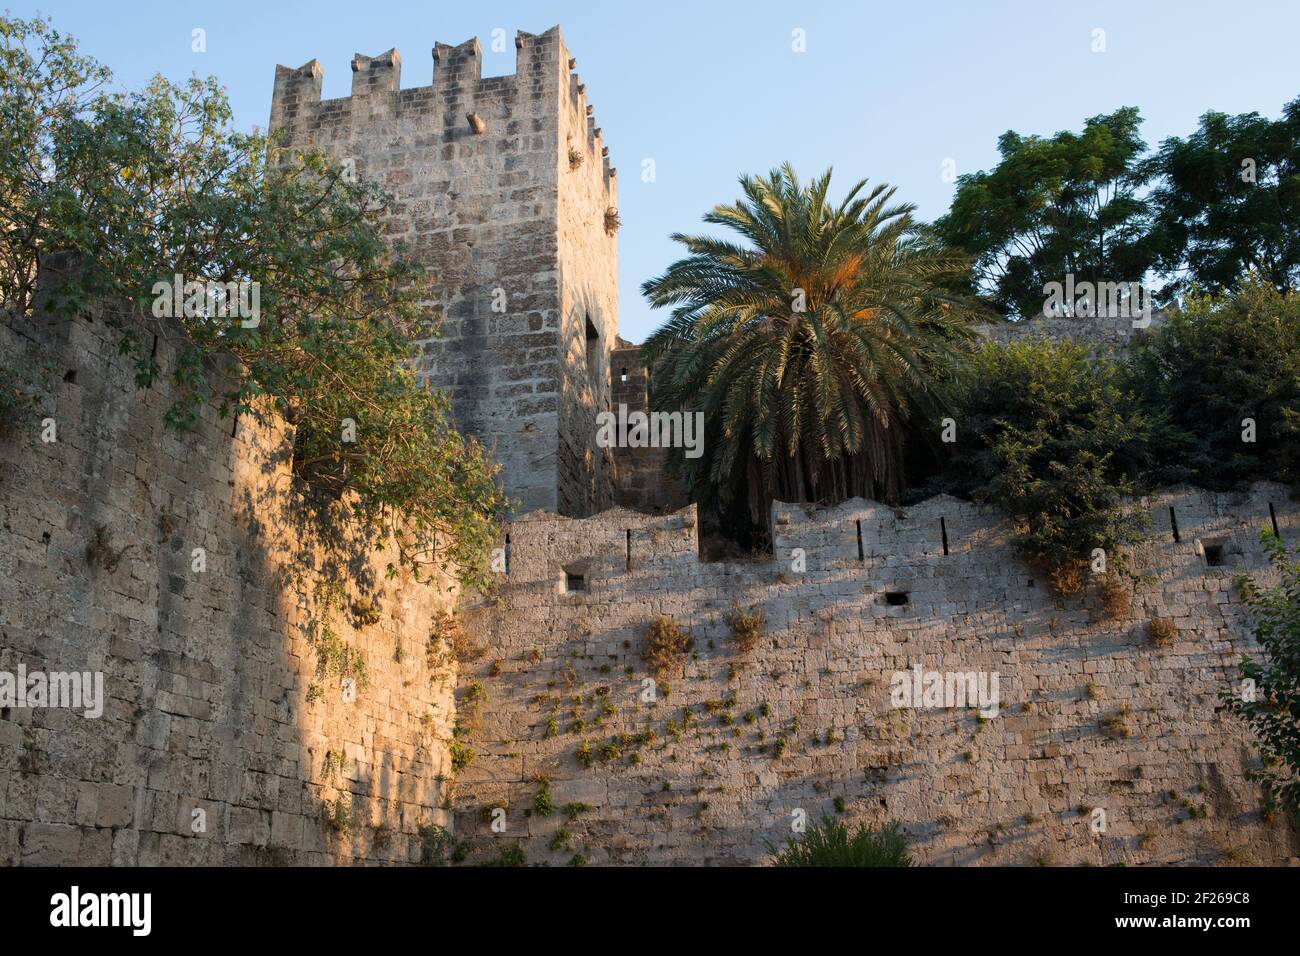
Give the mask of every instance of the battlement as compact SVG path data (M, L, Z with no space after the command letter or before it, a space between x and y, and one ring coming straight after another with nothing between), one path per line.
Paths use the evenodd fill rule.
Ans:
M358 122L381 114L413 120L437 111L450 117L463 110L462 118L478 136L498 122L509 121L514 106L544 98L556 102L566 96L570 107L580 118L589 158L599 162L607 183L617 175L581 77L574 70L578 61L566 51L558 25L540 34L516 32L516 70L511 74L483 78L483 48L478 37L454 45L436 41L432 49L432 82L428 87L401 88L402 57L395 48L373 57L358 52L352 59L352 88L350 97L322 100L323 66L316 58L297 68L276 65L270 125L272 129L311 128L314 124Z
M1005 551L1003 566L1015 567L1007 521L997 508L939 494L909 507L894 507L857 497L833 506L775 502L772 507L773 551L769 557L743 562L706 562L699 555L697 510L694 504L668 515L649 515L617 507L582 520L536 511L509 524L509 556L507 574L512 586L561 587L566 570L581 567L586 588L598 591L606 579L651 569L683 575L716 577L720 582L737 573L783 572L797 562L811 575L839 576L846 571L879 578L882 587L920 577L934 577L943 566L956 570L985 561L992 550ZM1245 492L1211 492L1188 486L1167 489L1133 503L1148 516L1148 547L1164 555L1152 565L1172 572L1177 566L1222 567L1226 572L1265 564L1259 531L1272 528L1289 544L1300 538L1300 513L1284 485L1261 481Z

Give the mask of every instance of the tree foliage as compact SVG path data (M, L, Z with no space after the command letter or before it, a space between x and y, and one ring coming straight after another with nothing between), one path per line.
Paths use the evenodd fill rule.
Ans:
M894 189L857 183L837 206L829 203L830 171L804 186L788 165L765 176L741 178L742 199L705 215L704 222L732 230L741 240L676 234L690 254L642 286L653 307L672 307L671 319L647 339L643 355L652 372L652 404L658 409L703 411L706 424L704 455L695 463L676 452L675 463L684 467L696 500L726 506L747 501L749 520L765 526L771 501L839 500L855 494L895 500L902 484L902 455L908 429L920 422L935 423L958 364L956 353L965 333L966 303L942 288L966 270L965 260L939 247L914 221L910 204L892 204Z
M1049 138L1006 132L997 141L1001 159L993 169L960 176L949 213L935 223L942 239L970 255L974 264L969 279L978 291L1007 316L1029 317L1043 313L1046 284L1073 274L1077 282L1136 282L1142 280L1151 259L1145 240L1148 207L1140 193L1144 180L1143 156L1146 146L1139 134L1141 119L1137 109L1128 107L1087 119L1081 132L1062 131Z
M1127 371L1130 389L1138 395L1148 415L1161 417L1164 425L1152 435L1153 481L1164 485L1186 480L1210 489L1233 488L1264 478L1294 485L1300 483L1300 296L1279 293L1266 281L1250 278L1235 295L1190 295L1181 310L1167 312L1162 326L1130 352Z
M381 224L392 200L374 185L354 181L321 153L291 151L261 135L236 132L225 92L212 78L175 85L158 76L142 92L106 93L107 74L43 20L22 20L0 18L0 190L7 199L0 237L0 297L11 314L31 311L35 274L53 252L71 253L77 263L48 304L54 314L123 311L123 347L135 360L140 387L167 375L179 396L166 418L172 429L192 428L204 403L218 403L223 414L271 407L295 426L295 472L314 491L336 500L383 541L396 541L407 566L455 568L466 583L487 584L486 552L495 535L494 517L505 507L483 448L455 431L446 398L422 387L412 371L420 340L434 334L438 317L426 305L428 281L383 240ZM186 284L258 283L261 315L231 318L209 304L177 315L155 315L154 302L179 274ZM158 367L151 333L181 342L175 368Z
M1254 112L1235 116L1211 111L1201 117L1199 128L1187 138L1172 137L1163 142L1157 154L1147 161L1146 172L1156 182L1150 198L1155 212L1150 235L1157 270L1169 277L1166 292L1183 292L1195 287L1207 293L1231 290L1243 276L1252 272L1279 291L1295 288L1300 275L1300 163L1300 97L1285 105L1281 119L1269 120Z

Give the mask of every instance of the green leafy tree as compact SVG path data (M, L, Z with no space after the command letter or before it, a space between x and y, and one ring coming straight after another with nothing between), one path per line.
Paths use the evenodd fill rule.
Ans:
M785 847L779 850L769 844L769 851L774 853L772 863L778 867L911 867L913 863L907 852L908 839L895 824L876 829L861 824L854 832L843 822L830 817L823 817L820 823L809 828L799 840L790 839Z
M1048 282L1062 282L1068 273L1078 282L1141 282L1151 261L1146 241L1147 203L1139 194L1145 180L1142 158L1146 147L1138 132L1142 121L1137 109L1128 107L1086 120L1082 133L1063 131L1049 138L1006 131L997 141L1001 159L993 169L960 176L950 211L934 225L944 240L971 255L974 265L968 281L1005 315L1025 318L1043 313Z
M1120 369L1109 359L1094 360L1080 344L1022 341L1004 345L987 342L974 356L968 387L954 411L956 439L939 475L919 487L913 494L919 498L941 491L1001 505L1017 526L1016 542L1027 560L1048 575L1057 591L1069 594L1082 588L1084 570L1097 547L1106 551L1108 567L1122 568L1122 548L1140 536L1141 524L1126 502L1150 467L1149 437L1154 425L1124 385Z
M654 408L704 412L706 429L703 456L693 461L674 449L673 463L684 468L694 496L724 512L739 502L754 525L767 525L771 501L835 501L857 495L895 501L902 485L904 443L909 429L921 422L934 429L958 365L967 305L942 289L968 268L965 259L941 248L913 221L911 205L890 205L895 191L881 184L862 196L866 182L856 184L837 207L829 204L830 172L804 186L788 165L764 177L742 177L743 199L705 215L705 222L732 230L742 241L702 236L674 235L691 253L642 286L653 307L672 307L672 318L648 338L643 351L652 373Z
M1176 137L1165 140L1146 168L1157 183L1149 198L1153 208L1151 242L1156 255L1156 267L1171 278L1165 292L1183 292L1194 286L1207 293L1231 290L1251 271L1280 291L1295 288L1300 276L1300 164L1300 98L1286 104L1281 118L1272 121L1255 113L1232 115L1210 111L1202 116L1197 131L1185 139Z
M1163 485L1187 480L1206 488L1227 489L1263 479L1300 484L1300 296L1280 293L1267 281L1250 277L1234 295L1191 295L1180 311L1167 312L1163 326L1134 347L1126 373L1149 416L1161 416L1164 424L1152 434L1153 454L1157 460L1153 479Z
M1258 774L1272 802L1286 810L1295 819L1300 818L1300 550L1290 552L1272 531L1264 531L1262 539L1272 565L1281 578L1277 587L1261 589L1248 577L1242 585L1252 618L1253 632L1263 652L1262 660L1246 659L1241 666L1242 685L1224 690L1221 695L1229 709L1247 723L1259 744L1264 766Z
M0 158L0 295L0 310L26 314L35 293L39 254L44 245L52 207L58 203L47 165L51 159L53 133L97 101L110 76L109 71L78 52L74 41L55 31L48 21L14 19L0 14Z
M158 76L143 91L107 94L101 88L109 76L44 21L0 18L0 108L6 121L0 140L0 189L10 201L0 238L0 294L10 315L31 312L34 277L43 265L72 262L47 308L56 315L98 311L119 325L142 388L166 374L178 395L166 418L170 428L191 429L205 403L218 403L223 414L273 409L295 426L294 470L315 498L338 507L383 542L396 542L404 564L419 573L433 566L456 570L463 582L488 586L487 555L505 502L496 486L495 467L476 443L455 431L446 397L423 388L411 370L421 340L434 334L438 317L423 305L429 282L382 237L382 223L392 199L370 183L354 182L321 153L289 151L262 136L235 132L226 95L215 80L193 79L179 87ZM232 315L229 302L205 294L205 289L237 289L240 282L260 289L257 315ZM175 311L172 291L177 274L198 292L192 308ZM164 371L154 358L154 336L175 342L180 358Z

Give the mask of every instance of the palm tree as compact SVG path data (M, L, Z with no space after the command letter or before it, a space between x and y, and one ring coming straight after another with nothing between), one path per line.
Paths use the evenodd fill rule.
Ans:
M827 203L831 171L804 187L788 163L765 178L745 176L740 181L745 198L707 213L703 221L739 232L744 244L713 237L673 235L690 253L641 288L653 307L672 307L671 319L650 336L642 350L652 379L652 405L658 409L705 412L705 451L694 461L673 450L670 464L684 471L695 499L734 515L738 501L747 501L750 522L766 528L772 500L834 502L856 495L895 502L903 485L903 449L907 431L922 424L938 435L939 417L958 371L972 305L948 291L969 271L968 259L945 249L912 217L913 205L890 205L895 189L880 184L865 195L866 181L857 183L837 208Z

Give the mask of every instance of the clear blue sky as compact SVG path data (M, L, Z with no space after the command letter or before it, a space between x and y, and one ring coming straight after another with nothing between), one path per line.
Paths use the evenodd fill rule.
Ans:
M1211 3L1189 0L1065 3L1048 0L865 2L775 2L771 0L558 3L488 0L454 3L313 0L309 2L131 2L124 0L8 2L14 15L48 14L128 86L139 87L156 71L178 80L194 72L217 75L229 89L239 126L267 125L275 63L297 66L315 57L324 64L326 98L349 95L351 55L398 48L403 57L403 86L428 85L432 76L432 44L481 37L487 75L514 72L513 41L502 55L489 52L491 30L539 32L560 23L620 175L620 323L623 336L638 342L660 321L639 298L639 285L678 255L669 233L694 230L708 207L734 198L740 172L763 172L789 158L805 178L833 164L841 190L859 177L892 183L929 220L945 212L954 187L941 176L945 158L962 174L994 164L996 138L1004 131L1050 134L1126 104L1141 108L1147 143L1190 132L1206 109L1274 115L1300 91L1295 45L1300 29L1298 0ZM207 53L191 52L191 30L206 29ZM657 182L641 182L642 159L655 159ZM790 49L795 28L806 31L806 53ZM1091 52L1096 28L1105 29L1106 53Z

